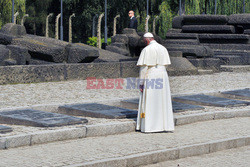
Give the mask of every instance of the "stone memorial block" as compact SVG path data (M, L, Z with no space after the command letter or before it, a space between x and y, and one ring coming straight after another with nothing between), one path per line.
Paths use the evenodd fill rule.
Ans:
M7 126L0 125L0 133L5 133L13 131L12 130L12 128Z
M183 24L186 25L226 25L229 19L228 20L228 16L224 15L185 15L183 18Z
M187 104L178 102L172 101L172 105L173 111L174 113L187 111L196 110L201 110L205 108L201 106ZM138 109L139 101L139 99L135 98L137 99L132 99L121 101L121 105L124 107L132 109Z
M20 46L25 47L29 50L30 55L34 58L42 60L44 60L52 62L61 63L65 61L66 59L66 52L64 47L50 43L46 43L39 40L32 39L28 38L17 38L13 40L12 39L12 44Z
M180 51L182 52L184 57L192 56L193 57L213 57L214 55L214 51L210 48L206 46L202 46L186 45L181 45L167 44L163 44L163 46L165 46L168 50L169 51Z
M128 50L121 48L118 47L113 45L114 44L112 44L108 46L107 45L106 50L120 54L125 56L129 56L130 54Z
M229 16L228 24L239 25L239 24L242 25L246 24L247 26L247 24L250 25L250 14L233 14Z
M10 53L9 49L7 49L5 45L0 45L0 66L2 66L6 65L5 62L5 60L9 59L10 55Z
M186 39L188 40L184 39L183 40L177 39L168 39L163 42L167 45L168 44L183 45L199 45L200 44L198 40L194 40Z
M208 43L204 44L204 46L208 46L210 48L214 50L223 50L227 51L229 50L234 51L238 50L239 51L250 51L250 47L249 44L221 44Z
M235 27L230 25L184 25L182 28L182 32L185 33L207 33L224 34L234 34L235 32Z
M66 47L67 55L67 62L70 63L89 63L93 61L100 56L98 50L94 49L90 46L86 47L85 45L75 44L71 44Z
M135 118L137 115L137 111L111 106L102 104L94 103L90 103L86 104L82 104L72 105L60 106L58 110L60 111L58 112L65 114L82 116L100 118L121 119L122 118Z
M6 45L11 44L11 43L13 39L14 38L16 37L9 35L8 35L0 32L0 44Z
M183 16L175 16L172 21L172 28L179 29L181 29L183 25Z
M128 44L129 40L129 38L124 34L116 34L116 35L111 37L112 44L113 43L118 42L126 44Z
M230 91L225 91L220 93L224 95L227 97L232 98L237 98L241 99L250 100L250 89L248 88L244 89L242 89Z
M16 64L19 65L26 65L31 64L29 63L31 58L30 54L29 54L27 49L24 47L12 45L7 45L7 48L10 50L11 54L11 59L16 60Z
M199 41L202 43L239 43L246 44L250 43L250 37L249 35L239 34L199 34Z
M61 114L53 113L42 111L27 109L26 110L22 110L6 111L0 112L0 123L8 124L23 125L31 126L44 127L49 127L62 126L78 124L87 123L88 121L87 119L79 118Z
M183 96L173 98L174 101L186 103L197 105L205 105L212 106L225 107L229 107L242 106L249 105L250 103L250 102L235 100L224 98L213 96L201 94L199 94L195 95Z
M194 33L167 33L166 35L166 39L194 39L198 40L198 34Z
M25 27L24 26L12 23L8 23L6 24L1 28L0 33L6 34L12 36L19 37L23 36L27 34L26 31Z
M243 65L248 63L245 59L245 57L243 56L239 56L235 55L237 56L231 55L218 55L214 57L221 59L220 60L221 65Z

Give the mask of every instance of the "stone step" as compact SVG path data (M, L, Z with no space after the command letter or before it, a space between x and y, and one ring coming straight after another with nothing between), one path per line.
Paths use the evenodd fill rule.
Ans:
M204 33L221 34L234 34L235 32L235 27L230 25L186 25L182 26L182 32L185 33Z
M180 51L182 52L184 57L192 56L195 57L213 57L214 55L214 54L213 50L208 47L204 46L187 45L183 45L167 44L163 44L163 46L165 46L168 50L169 51Z
M166 39L194 39L198 40L198 34L194 33L167 33L166 35Z
M250 120L249 118L231 118L233 119L207 121L183 126L177 126L174 133L156 133L146 134L138 132L126 133L126 134L106 136L90 138L82 138L75 140L64 141L53 143L49 143L42 145L38 145L4 150L0 150L0 158L1 156L0 166L20 166L20 159L15 157L19 157L21 151L23 156L22 161L22 166L47 166L48 164L51 166L72 166L76 167L85 166L140 166L154 163L164 161L211 153L222 150L246 146L250 144L249 128L248 124ZM34 158L34 153L38 154L40 156Z
M249 72L250 70L250 65L221 65L221 71L230 72Z
M249 35L239 34L199 34L199 39L200 43L219 43L221 44L226 43L230 43L241 44L239 43L245 44L249 44L250 42L250 37Z
M174 39L168 39L164 41L164 45L165 43L166 45L169 44L173 44L180 45L178 44L183 45L199 45L200 44L198 40L189 40L191 39L186 40Z
M207 46L211 48L211 49L220 50L224 50L229 51L227 50L234 51L250 51L250 44L204 44L202 45Z
M207 70L203 69L198 69L198 70L199 75L203 75L212 74L215 72L212 70L205 69Z
M245 59L245 57L241 56L237 56L229 55L231 56L223 55L216 55L215 57L220 59L221 65L246 65L247 63Z

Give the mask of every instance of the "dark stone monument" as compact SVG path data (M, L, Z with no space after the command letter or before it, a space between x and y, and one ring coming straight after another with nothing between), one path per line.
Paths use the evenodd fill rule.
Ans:
M12 128L7 126L0 125L0 133L5 133L13 131L12 130Z
M229 98L237 98L241 99L250 100L250 89L248 88L244 89L242 89L230 91L221 92L221 94L222 94Z
M102 104L94 103L90 103L88 104L82 104L72 105L60 106L58 110L59 110L60 113L72 115L82 116L100 118L120 119L122 118L133 118L137 116L137 111L111 106L106 105Z
M175 113L187 111L196 110L200 110L204 109L204 107L196 105L192 105L178 102L172 101L173 112ZM122 107L125 107L131 109L138 109L139 101L139 99L131 99L122 101L121 102Z
M89 121L87 119L79 118L61 114L47 112L27 109L28 110L20 110L8 111L0 112L0 122L6 124L26 125L28 126L47 127L63 126L70 125L86 123Z
M224 98L213 96L201 94L199 94L195 95L183 96L173 98L174 101L186 103L197 105L206 105L210 106L227 107L231 107L242 106L249 105L250 103L250 102L235 100Z

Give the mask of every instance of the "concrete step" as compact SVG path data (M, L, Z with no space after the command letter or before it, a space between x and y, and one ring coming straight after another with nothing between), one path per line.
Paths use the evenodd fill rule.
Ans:
M249 44L250 42L250 37L249 35L241 34L199 34L199 39L200 43L217 43L221 44L225 43L228 44L232 43L237 44Z
M89 138L85 138L74 140L31 146L5 150L0 150L0 158L1 156L0 166L6 166L11 167L23 165L24 166L69 166L73 167L84 166L107 166L112 167L114 166L125 167L145 165L170 160L212 153L223 150L250 145L249 117L245 118L235 118L223 120L215 120L191 124L183 126L177 126L174 133L151 133L147 134L138 132L134 132L125 134ZM22 161L18 158L22 152Z

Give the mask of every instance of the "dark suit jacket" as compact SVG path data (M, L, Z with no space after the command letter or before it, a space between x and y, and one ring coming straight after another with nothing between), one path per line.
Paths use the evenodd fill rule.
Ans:
M138 23L136 17L132 17L134 18L130 19L130 22L128 28L132 28L136 30L137 32L137 25Z

